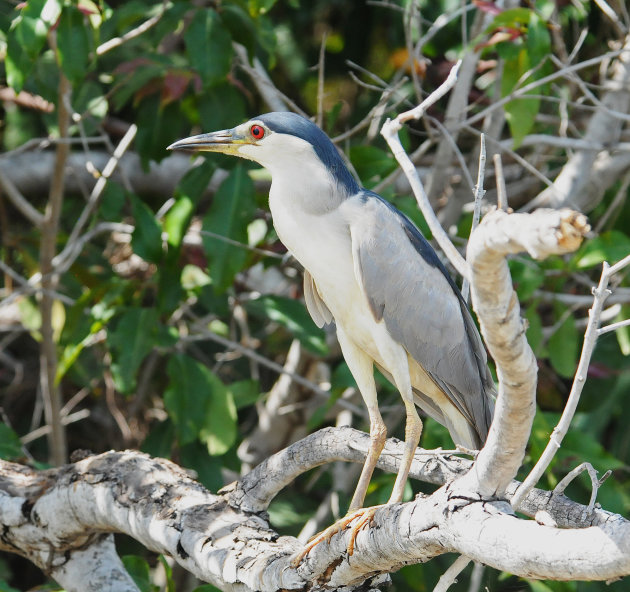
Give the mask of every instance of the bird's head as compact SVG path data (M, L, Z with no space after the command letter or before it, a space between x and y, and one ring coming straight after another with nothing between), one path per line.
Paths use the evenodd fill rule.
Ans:
M289 112L271 112L254 118L234 128L194 136L177 141L168 147L169 150L180 150L192 152L218 152L236 156L257 162L269 170L274 176L290 169L295 172L296 167L303 167L311 173L319 171L331 175L350 195L359 191L359 185L345 165L336 148L326 134L315 124L302 116Z

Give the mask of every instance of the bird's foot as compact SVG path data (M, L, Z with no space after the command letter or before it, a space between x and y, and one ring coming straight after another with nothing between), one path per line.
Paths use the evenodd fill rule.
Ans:
M349 556L353 555L357 535L365 526L370 524L377 509L383 506L374 506L367 508L361 508L348 514L323 531L311 538L303 549L292 562L293 567L297 567L313 548L324 541L329 543L333 536L343 531L352 523L356 521L352 526L350 538L347 547L347 551Z

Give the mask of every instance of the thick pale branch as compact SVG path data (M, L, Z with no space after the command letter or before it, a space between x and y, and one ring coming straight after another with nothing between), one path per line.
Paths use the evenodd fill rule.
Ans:
M326 430L322 441L306 440L292 447L241 484L235 484L218 495L210 494L173 463L134 452L108 453L84 459L72 465L39 473L19 465L0 463L0 521L4 525L0 548L24 554L71 591L103 589L103 569L86 570L84 558L111 555L111 542L102 533L125 532L154 551L169 554L193 574L225 590L232 590L323 589L345 586L350 590L370 578L381 577L407 563L426 561L445 552L458 552L512 573L534 577L578 579L616 577L630 572L629 523L619 516L608 514L595 526L574 533L515 518L506 502L484 502L479 496L461 491L459 479L432 495L404 504L389 505L378 510L372 527L360 530L354 555L347 557L349 529L316 547L296 570L291 562L301 547L295 538L280 536L270 527L263 509L254 511L251 495L254 479L288 481L279 463L293 456L296 468L301 455L320 449L318 462L342 457L335 447L343 445L351 456L355 455L347 440L355 430ZM135 590L128 582L108 589ZM513 551L512 532L518 533L518 551ZM538 549L550 549L541 565ZM112 561L112 575L125 581ZM395 454L400 456L401 445L391 442ZM440 464L441 460L430 453L431 462ZM575 547L571 542L573 533L578 540ZM292 477L298 469L287 468ZM337 445L331 437L337 432Z
M477 491L484 496L501 496L521 464L530 433L535 410L536 381L537 367L535 358L527 342L517 297L512 287L506 256L524 251L539 259L555 254L567 253L576 249L589 227L583 215L571 211L540 210L532 214L509 214L497 209L485 217L471 237L468 246L468 260L472 270L472 287L473 305L478 315L485 342L496 364L499 383L499 393L493 422L485 447L480 453L470 478L478 480L476 485L468 484L471 490Z

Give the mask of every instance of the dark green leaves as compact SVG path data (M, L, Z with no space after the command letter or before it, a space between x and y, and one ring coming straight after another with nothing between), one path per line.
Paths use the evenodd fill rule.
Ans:
M304 304L297 300L269 295L247 302L247 308L253 313L265 317L286 327L302 344L315 353L322 355L327 353L328 349L325 342L324 332L314 324Z
M486 32L501 31L495 38L502 40L495 46L504 61L501 83L501 97L508 97L519 88L542 78L546 73L546 61L550 52L551 42L547 24L535 11L522 7L503 11L496 16ZM519 146L532 128L540 107L540 97L524 95L511 100L504 106L506 117L514 140L515 148ZM533 94L544 94L542 87Z
M212 455L224 454L234 442L236 435L236 408L231 393L220 380L210 369L186 355L175 355L169 359L167 370L170 381L164 396L165 405L175 425L178 439L181 445L189 444L197 440L206 445L208 452Z
M209 87L223 80L227 75L230 69L232 56L231 37L225 28L219 15L215 10L208 8L197 15L188 28L184 36L188 56L190 63L200 76L204 87Z
M31 0L24 4L17 17L13 22L7 37L7 53L5 62L7 79L8 84L18 93L22 89L26 78L32 69L39 54L46 42L46 38L49 30L57 21L61 12L61 6L59 0Z
M204 236L203 241L206 252L210 260L210 276L215 287L219 290L224 290L231 285L235 276L243 267L246 261L248 253L246 246L248 241L247 227L253 218L255 211L255 199L254 186L244 167L240 163L231 172L218 189L211 207L203 222L203 229L217 235L242 243L243 247L232 244L212 236Z
M159 323L157 310L152 308L131 308L122 314L115 326L109 331L108 340L112 350L113 357L112 370L117 389L124 393L131 393L135 387L137 371L145 358L156 346L167 347L173 345L175 339L165 327Z
M92 29L88 20L79 9L73 6L65 6L59 21L57 39L57 45L60 64L64 73L69 80L76 83L85 78L90 52L93 48L93 40Z
M21 458L23 455L22 446L19 437L11 428L4 423L0 423L0 458L8 460L15 460Z
M162 229L160 225L156 220L150 208L143 202L138 199L134 199L133 204L133 212L135 220L135 226L132 236L132 246L135 253L146 261L154 263L158 263L163 259L162 238Z

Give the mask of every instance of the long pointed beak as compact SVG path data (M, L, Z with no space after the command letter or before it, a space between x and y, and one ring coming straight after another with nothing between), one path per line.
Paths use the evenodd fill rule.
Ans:
M168 146L167 150L179 150L193 152L207 151L238 155L238 149L240 145L251 143L248 139L231 129L198 135L182 139Z

